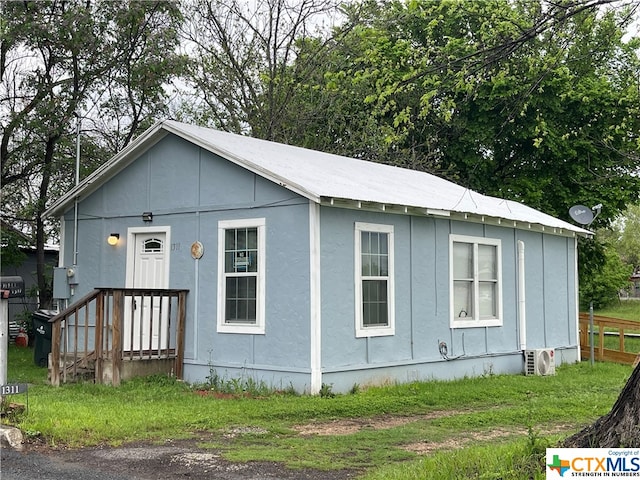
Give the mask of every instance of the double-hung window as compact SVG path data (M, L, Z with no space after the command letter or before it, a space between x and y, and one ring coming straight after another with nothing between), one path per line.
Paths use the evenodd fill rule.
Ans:
M356 310L355 314L356 322L356 337L361 337L393 335L395 330L394 305L394 259L393 226L364 223L355 223L355 270Z
M502 326L501 258L501 243L499 239L454 235L450 235L451 327Z
M218 229L218 331L228 333L252 333L263 334L265 330L265 224L265 218L224 221L219 221Z

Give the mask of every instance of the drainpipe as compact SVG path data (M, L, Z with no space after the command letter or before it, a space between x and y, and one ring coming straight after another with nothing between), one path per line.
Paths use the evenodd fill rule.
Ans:
M522 240L518 240L517 245L518 269L518 307L519 329L519 344L520 350L524 351L526 348L526 312L525 289L525 245Z
M80 175L80 138L81 120L79 114L75 112L76 120L76 155L75 178L75 186L79 185ZM78 227L78 197L76 196L74 200L74 227L73 250L73 266L77 265Z

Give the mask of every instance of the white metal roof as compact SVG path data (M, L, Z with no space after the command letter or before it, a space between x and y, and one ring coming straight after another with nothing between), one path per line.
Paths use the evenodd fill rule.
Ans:
M329 204L377 205L379 209L400 212L463 216L472 216L471 220L497 222L512 221L517 228L548 227L561 234L592 235L589 231L536 210L518 202L483 195L431 174L267 141L173 121L163 121L149 129L125 149L51 206L44 215L60 215L77 195L81 197L94 190L169 132L175 134L318 203Z

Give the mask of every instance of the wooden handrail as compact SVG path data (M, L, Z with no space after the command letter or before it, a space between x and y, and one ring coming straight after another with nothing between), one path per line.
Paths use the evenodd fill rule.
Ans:
M629 330L640 332L640 321L622 319L593 315L594 334L597 326L597 349L594 345L594 359L602 361L611 361L620 363L633 364L640 352L631 352L626 350L625 345L625 338L636 334L628 334ZM580 312L579 317L581 356L584 358L590 358L590 318L588 313ZM605 348L604 341L606 335L617 335L619 340L617 349Z
M593 316L594 324L600 324L598 323L606 324L606 326L626 328L640 330L640 321L629 320L625 319L621 319L596 315ZM589 322L589 314L584 312L580 312L579 316L579 320Z
M173 372L178 378L182 378L184 355L184 334L186 318L186 290L172 289L113 288L96 288L50 319L52 329L51 384L56 386L67 380L67 375L77 378L92 370L95 383L102 383L105 378L105 365L110 367L109 379L114 386L120 383L124 359L128 361L143 359L152 361L174 359ZM70 360L72 367L65 367ZM127 328L129 332L125 339ZM125 302L130 297L131 301Z
M76 301L65 309L60 312L54 316L48 321L51 323L57 322L67 317L69 313L74 312L79 304L86 304L95 299L102 291L98 289L95 289L90 292Z

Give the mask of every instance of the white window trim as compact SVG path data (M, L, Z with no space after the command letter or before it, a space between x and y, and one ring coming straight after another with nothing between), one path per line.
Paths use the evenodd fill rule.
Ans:
M395 297L394 254L394 229L393 225L376 224L356 222L355 227L355 319L355 334L357 338L395 335ZM375 326L363 327L362 302L363 302L362 289L361 238L361 232L379 232L388 234L388 249L389 253L388 262L388 277L387 288L388 310L388 326Z
M450 298L450 328L490 327L503 326L503 300L502 293L503 289L502 278L502 264L501 239L450 234L449 239L449 276ZM497 289L497 317L490 319L479 319L479 299L478 292L474 290L474 308L473 306L474 318L467 317L463 320L456 316L454 310L454 286L453 263L453 242L459 242L473 244L474 253L474 286L477 290L478 283L477 260L477 253L478 245L488 245L496 247Z
M265 334L265 256L266 250L265 229L266 221L264 217L255 219L227 220L218 222L218 277L217 300L217 333L258 334ZM256 323L244 325L235 323L229 324L225 322L226 290L225 274L224 270L225 262L225 230L237 228L258 228L258 270L256 291L257 295L256 304Z

